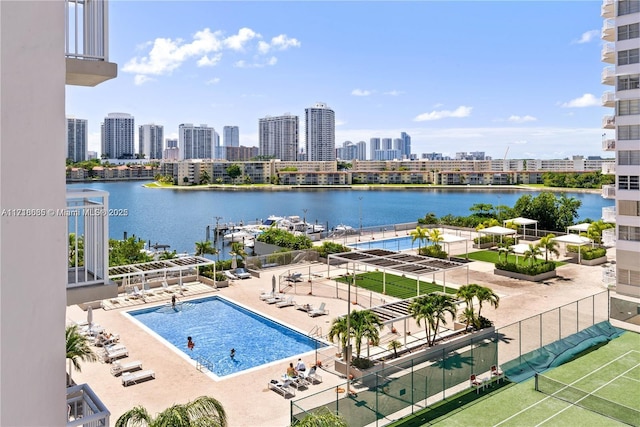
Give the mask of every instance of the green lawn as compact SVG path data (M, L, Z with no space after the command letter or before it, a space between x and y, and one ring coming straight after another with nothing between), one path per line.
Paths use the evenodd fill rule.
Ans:
M385 276L386 282L384 289L386 295L404 299L417 296L417 280L387 273ZM383 294L383 273L378 271L356 274L356 283L357 287L366 289ZM455 294L456 289L447 287L443 290L443 286L429 282L420 281L420 295L427 294L434 292L440 292L444 291L449 294ZM335 280L344 283L348 283L349 277L341 276Z
M473 260L494 263L494 264L498 262L498 251L488 250L474 252L468 253L468 258ZM517 257L513 254L509 254L508 261L515 263L516 261L520 265L529 265L530 260L524 261L524 255L518 255ZM558 267L566 264L565 262L555 261L556 267ZM501 259L504 260L504 255L501 255ZM458 255L459 257L463 257L466 255ZM537 258L540 260L544 260L544 258Z

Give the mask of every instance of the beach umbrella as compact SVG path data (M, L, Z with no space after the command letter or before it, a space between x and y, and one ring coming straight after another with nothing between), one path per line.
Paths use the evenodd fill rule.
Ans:
M272 293L275 293L276 287L276 279L274 274L272 277Z
M93 315L93 311L92 306L88 306L87 311L87 317L88 329L91 329L92 327Z
M232 260L231 267L234 271L237 267L237 263L236 254L232 252L233 253L229 253L232 255Z

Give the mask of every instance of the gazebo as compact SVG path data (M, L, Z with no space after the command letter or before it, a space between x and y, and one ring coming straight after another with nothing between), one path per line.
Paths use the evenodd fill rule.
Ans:
M560 243L564 243L566 248L566 245L574 245L578 246L578 263L581 264L581 252L580 250L583 245L593 244L593 240L589 238L577 235L578 234L569 234L557 237L550 239Z
M503 227L499 226L495 226L477 230L478 234L482 235L482 234L494 236L500 236L500 243L502 243L503 236L517 235L517 231L510 228Z
M535 235L537 238L537 225L538 221L536 220L521 217L517 217L517 218L510 219L503 221L503 225L510 223L517 224L515 225L523 227L523 231L522 235L526 237L526 229L527 225L534 225L535 227Z
M447 249L446 252L450 254L450 245L453 243L458 243L464 241L465 243L465 254L468 258L468 240L467 238L451 234L446 233L439 236L443 239L439 242L433 242L436 243L442 243L447 245Z
M567 227L567 234L569 234L573 231L577 232L578 234L583 232L586 233L590 227L592 223L582 223L578 224Z

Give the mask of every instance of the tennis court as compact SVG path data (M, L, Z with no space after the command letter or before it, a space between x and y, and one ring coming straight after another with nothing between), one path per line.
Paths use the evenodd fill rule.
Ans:
M488 394L486 398L472 403L455 414L430 421L429 425L440 424L450 426L563 426L570 425L593 426L603 426L640 425L640 335L630 332L626 332L618 338L574 360L527 381Z

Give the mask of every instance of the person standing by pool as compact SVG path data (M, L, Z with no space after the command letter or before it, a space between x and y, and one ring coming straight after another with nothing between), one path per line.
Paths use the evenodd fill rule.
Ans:
M187 339L187 346L191 351L195 347L195 343L193 341L191 336L188 336Z
M230 357L233 359L235 356L235 350L233 347L230 351Z
M171 302L173 308L175 308L176 304L176 296L174 295L172 295Z

